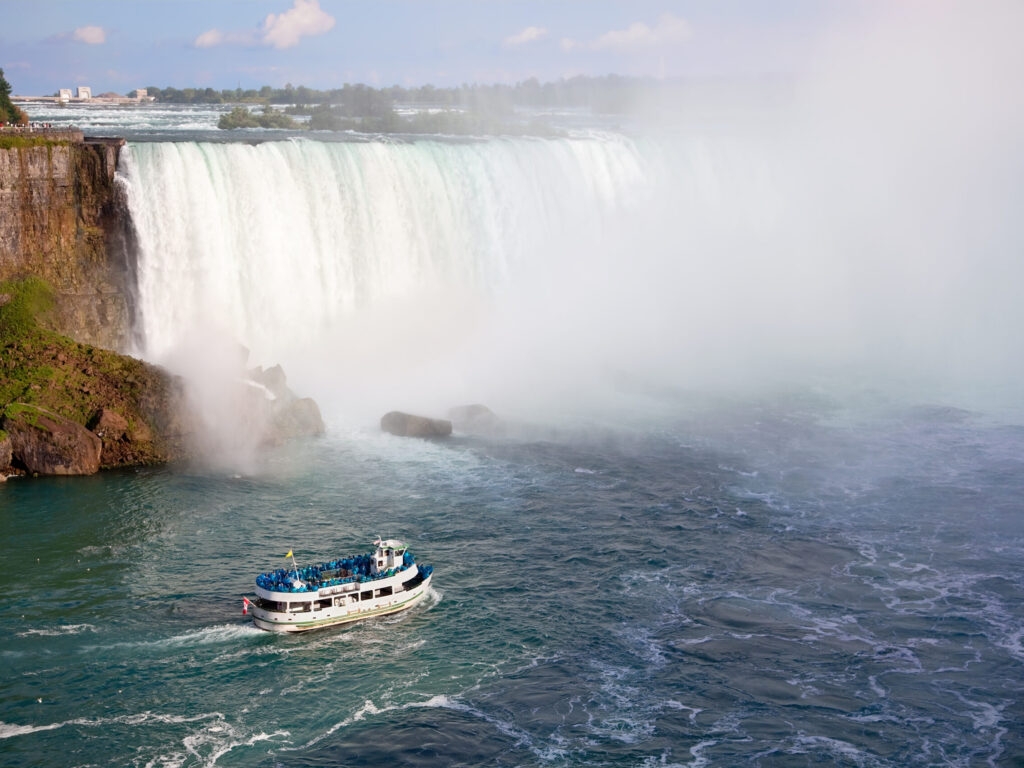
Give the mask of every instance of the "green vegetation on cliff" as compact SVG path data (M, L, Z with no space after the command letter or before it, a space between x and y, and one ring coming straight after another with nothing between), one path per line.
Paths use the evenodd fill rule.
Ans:
M113 410L125 419L129 428L125 435L103 436L103 466L111 466L164 462L180 453L180 446L170 444L166 438L176 432L172 405L178 395L173 378L164 371L134 358L76 342L43 327L52 303L52 288L39 277L0 282L0 415L11 408L24 410L23 405L35 406L53 412L86 428L102 410Z
M0 150L17 149L44 146L67 146L71 142L64 140L47 138L43 136L0 133Z
M19 341L38 330L37 320L51 310L54 304L53 290L47 282L37 277L30 277L22 280L14 280L0 283L0 344L5 346Z

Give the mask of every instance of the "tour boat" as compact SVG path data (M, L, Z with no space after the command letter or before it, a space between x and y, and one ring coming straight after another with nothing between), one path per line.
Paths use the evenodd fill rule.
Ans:
M293 567L259 575L256 579L256 600L243 599L243 614L251 607L256 627L273 632L295 633L390 614L410 608L422 600L430 585L432 566L418 565L404 542L393 539L373 541L376 550L366 554L354 555L300 568L289 551Z

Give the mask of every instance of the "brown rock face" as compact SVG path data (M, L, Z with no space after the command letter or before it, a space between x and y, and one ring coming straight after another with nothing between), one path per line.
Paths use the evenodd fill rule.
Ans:
M384 415L381 420L381 426L382 430L398 436L427 438L432 437L445 437L451 435L452 429L452 422L447 420L433 419L397 411L393 411Z
M12 445L10 437L6 433L0 432L0 473L11 466L12 455Z
M47 475L86 475L95 473L99 470L102 444L100 439L82 426L41 408L20 404L12 404L6 408L0 421L0 428L7 432L11 443L12 463L19 463L29 472Z
M134 296L134 274L126 258L132 237L121 189L113 182L121 140L98 139L83 143L79 133L76 140L47 146L0 149L0 269L0 281L32 274L41 277L54 286L56 303L50 323L57 330L80 341L113 349L129 348Z
M100 408L87 426L94 433L101 438L120 439L124 437L128 431L129 427L128 421L118 413L108 408Z

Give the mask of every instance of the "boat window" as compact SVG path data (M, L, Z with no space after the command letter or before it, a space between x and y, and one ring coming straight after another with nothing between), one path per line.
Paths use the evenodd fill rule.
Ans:
M373 594L373 590L362 591L360 596L361 600L368 600L372 599Z
M425 580L421 571L416 574L416 575L402 583L403 590L412 590Z
M386 587L383 587L378 590L376 596L380 597L384 596L388 596L392 594L392 589L391 585Z
M331 597L326 599L322 599L317 602L317 608L318 610L326 608L332 606L332 601Z

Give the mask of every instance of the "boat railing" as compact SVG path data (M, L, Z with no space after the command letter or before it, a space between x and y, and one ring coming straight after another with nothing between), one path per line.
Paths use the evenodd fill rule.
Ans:
M280 569L257 576L256 585L272 592L287 593L305 593L316 592L324 588L338 586L351 583L363 583L391 577L406 570L415 563L413 556L406 550L401 566L376 573L372 572L373 555L352 556L319 564L296 569Z

